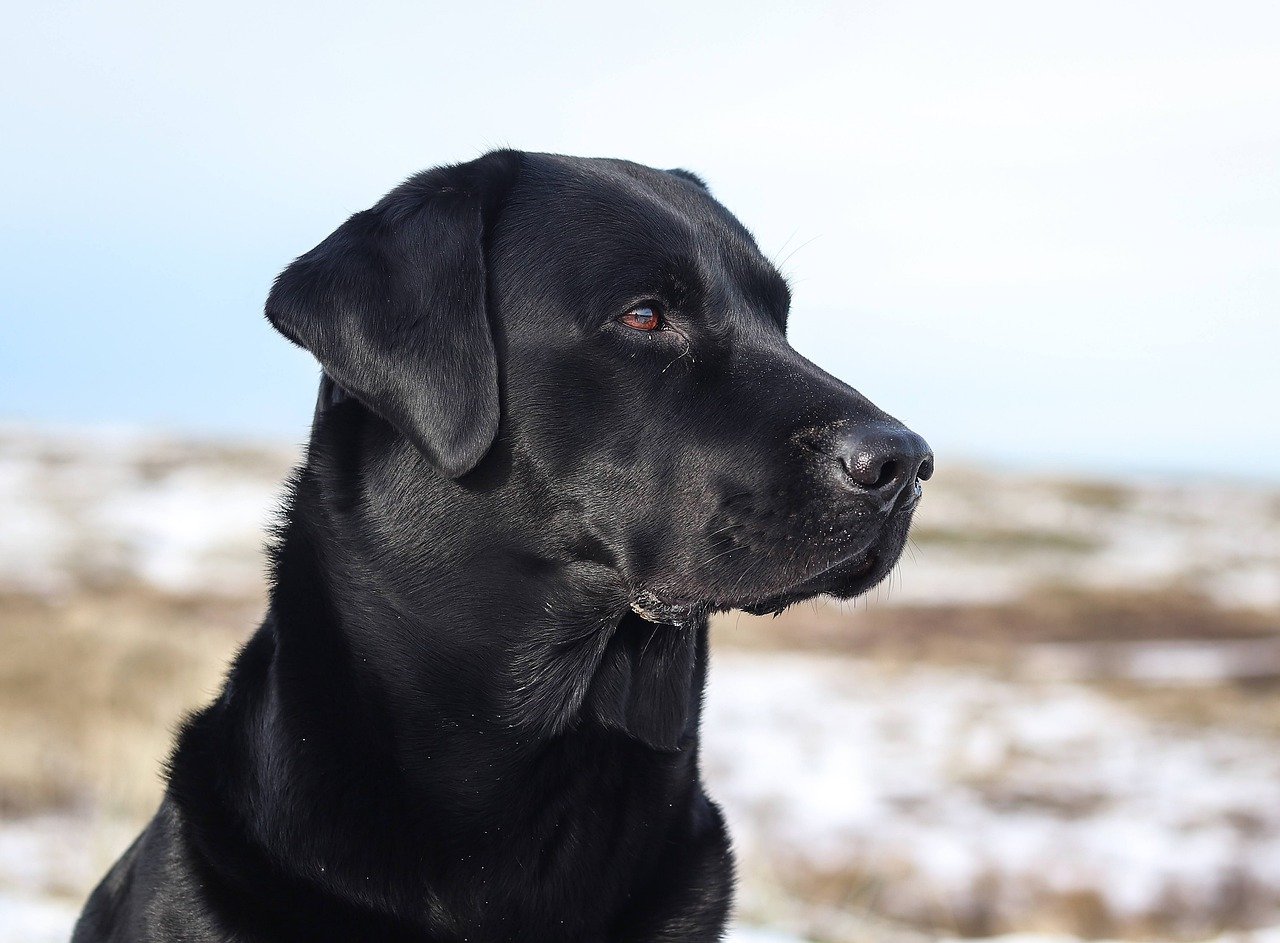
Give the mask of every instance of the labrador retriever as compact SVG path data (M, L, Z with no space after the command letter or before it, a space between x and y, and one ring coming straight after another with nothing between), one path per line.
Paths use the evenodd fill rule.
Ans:
M160 810L91 896L73 935L78 943L94 941L594 941L707 941L720 939L732 897L733 859L721 815L699 781L698 744L709 614L736 607L763 614L824 593L850 599L879 582L896 562L933 459L925 441L787 345L788 286L742 226L689 171L662 171L623 161L501 151L411 178L290 265L276 280L265 309L271 325L317 357L324 373L306 459L294 476L272 555L273 579L266 618L235 659L219 697L180 729Z

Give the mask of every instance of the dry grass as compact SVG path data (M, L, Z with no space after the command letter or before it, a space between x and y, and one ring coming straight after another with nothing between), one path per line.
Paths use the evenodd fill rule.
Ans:
M175 726L186 712L208 700L218 687L225 664L256 619L259 604L177 599L136 587L54 601L23 595L0 596L0 647L6 654L0 665L0 689L5 693L0 714L0 816L82 805L138 821L152 812L161 792L160 772Z
M1062 531L1026 528L966 528L923 525L912 529L912 541L922 549L937 546L973 553L1005 557L1014 557L1029 553L1050 553L1074 555L1095 553L1106 545L1100 537Z
M914 660L929 659L952 662L1002 664L1017 647L1032 643L1185 640L1227 640L1275 637L1280 626L1274 613L1224 609L1201 596L1174 590L1155 592L1094 591L1063 587L1045 587L1013 602L963 605L882 607L838 606L820 602L797 606L774 618L731 613L716 620L713 636L718 644L735 647L822 651Z
M217 691L226 662L260 617L262 601L177 598L139 587L88 591L60 601L22 594L0 595L0 806L0 817L15 817L52 809L91 809L108 819L136 825L152 813L161 791L160 772L176 723ZM1275 634L1274 620L1263 613L1221 610L1192 595L1089 592L1047 589L1015 604L845 610L823 604L798 607L775 619L733 614L716 621L716 646L844 652L901 663L925 660L1002 669L1012 665L1020 648L1036 643L1189 638L1212 640L1262 637ZM1113 914L1095 890L1041 890L1034 908L1007 902L1027 888L1002 887L999 875L990 875L960 903L903 891L916 886L905 864L879 860L825 869L799 861L774 861L766 874L747 874L742 900L754 901L761 914L794 913L797 926L818 940L927 940L936 932L969 935L1033 929L1095 937L1157 933L1192 936L1246 921L1241 902L1265 897L1227 882L1212 913L1177 900L1161 901L1147 918ZM1280 733L1280 685L1225 685L1187 690L1109 683L1107 692L1160 720ZM994 796L1012 810L1050 798L1007 792ZM114 834L100 856L104 865L120 850ZM86 890L77 885L64 891L72 899Z
M1008 678L1036 681L1027 675L1025 653L1042 642L1106 651L1108 643L1194 640L1207 643L1276 638L1280 631L1280 617L1273 613L1224 609L1199 595L1175 591L1159 593L1099 591L1049 587L1014 602L980 605L859 608L820 603L797 606L777 617L757 617L735 612L715 619L712 638L716 647L843 653L876 660L888 667L924 662L977 668ZM1272 736L1280 734L1280 676L1194 685L1143 683L1107 677L1105 670L1093 686L1146 716L1164 722L1195 728L1215 727Z
M1143 715L1161 722L1186 727L1228 729L1244 733L1280 738L1280 683L1270 681L1227 683L1199 686L1192 690L1182 686L1165 686L1128 683L1108 683L1100 686L1114 699Z
M141 587L82 593L61 601L19 594L0 596L0 643L6 655L0 666L0 814L82 803L135 816L150 809L159 793L159 770L177 721L217 690L226 661L260 616L261 601L176 598ZM1223 611L1193 596L1069 592L1055 589L1017 603L981 606L894 608L844 611L826 604L799 606L774 619L732 614L716 621L716 646L843 652L898 662L928 660L1008 668L1021 645L1034 642L1177 638L1249 638L1274 633L1272 620L1256 613ZM1184 691L1115 683L1108 690L1157 717L1207 724L1239 724L1268 732L1280 731L1280 687L1263 685L1227 686L1189 698Z
M1076 480L1060 479L1053 482L1063 497L1072 503L1085 507L1109 511L1119 511L1128 507L1133 503L1135 496L1133 488L1116 482L1084 479Z
M799 913L811 915L839 914L854 918L838 928L817 926L814 938L839 943L861 943L865 940L907 939L929 940L940 937L987 937L1030 932L1090 939L1163 940L1200 940L1264 920L1269 914L1249 903L1266 897L1252 891L1245 876L1231 874L1216 887L1209 907L1167 893L1145 914L1116 913L1099 891L1093 888L1055 889L1043 885L1031 893L1025 883L1010 885L997 872L978 873L970 893L961 900L950 900L922 891L909 865L879 860L866 866L820 867L800 860L777 861L768 875L754 878L782 889ZM867 928L878 928L880 933L868 936Z

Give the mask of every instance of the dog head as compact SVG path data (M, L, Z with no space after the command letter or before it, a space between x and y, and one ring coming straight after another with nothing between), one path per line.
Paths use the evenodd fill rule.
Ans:
M466 490L497 462L519 470L523 489L536 486L547 502L518 501L532 541L608 566L642 617L679 624L693 612L734 607L769 612L820 593L852 598L884 579L902 551L914 508L934 462L924 440L791 348L785 337L790 292L745 228L689 172L657 170L626 162L504 151L416 176L346 223L279 276L267 305L268 318L284 334L316 355L332 381L409 440L448 486ZM528 509L533 503L569 510L541 521Z

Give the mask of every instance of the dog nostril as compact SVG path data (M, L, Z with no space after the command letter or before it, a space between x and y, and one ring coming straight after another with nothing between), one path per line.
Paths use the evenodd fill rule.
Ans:
M881 489L886 487L892 483L897 479L899 472L899 464L894 460L888 460L882 465L878 476L871 486L876 489Z
M875 456L864 454L857 456L842 456L839 462L845 477L857 487L875 491L882 491L900 484L903 473L903 465L899 460L891 458L876 462Z
M914 489L918 482L929 479L934 471L933 455L926 442L913 432L900 428L874 426L856 431L841 441L839 459L842 482L856 490L874 494L884 500L892 500L909 488Z

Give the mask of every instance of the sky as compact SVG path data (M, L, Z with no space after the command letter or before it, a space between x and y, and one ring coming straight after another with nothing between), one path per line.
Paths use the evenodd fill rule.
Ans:
M313 404L316 365L272 332L260 313L270 281L283 266L410 173L505 146L687 167L703 176L793 282L793 344L925 435L941 461L1110 474L1141 472L1280 480L1280 5L1261 2L1028 4L1024 2L666 3L48 3L8 10L0 53L0 422L124 426L303 441Z

